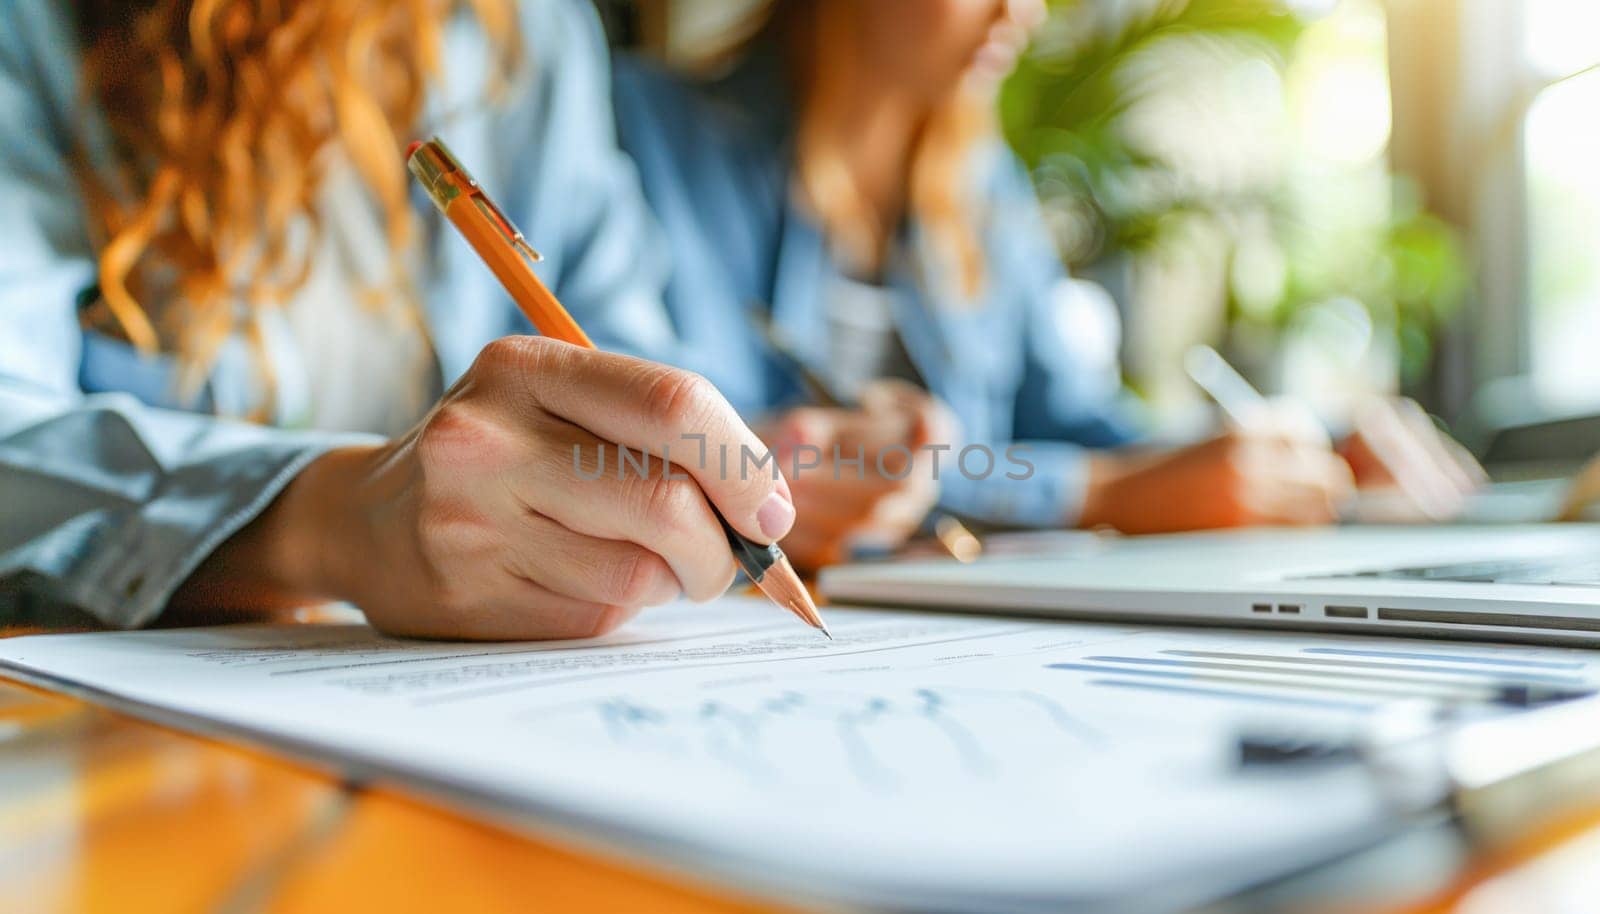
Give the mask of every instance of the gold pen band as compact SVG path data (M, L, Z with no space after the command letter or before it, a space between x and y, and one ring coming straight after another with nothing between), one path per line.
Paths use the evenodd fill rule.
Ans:
M454 156L441 139L435 137L427 141L416 145L407 156L407 167L421 184L439 210L447 214L450 206L464 196L483 212L504 237L505 241L534 263L543 259L515 226L482 191L479 184Z

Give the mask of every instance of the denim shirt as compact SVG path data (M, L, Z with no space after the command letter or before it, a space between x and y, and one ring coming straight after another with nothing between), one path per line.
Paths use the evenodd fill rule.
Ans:
M1079 513L1087 479L1087 449L1123 445L1135 436L1116 361L1115 315L1102 291L1067 276L1053 247L1028 177L1010 151L993 141L977 154L973 177L987 281L975 301L954 296L957 285L917 224L910 225L890 254L885 281L894 299L894 320L908 353L928 389L951 406L967 437L942 459L941 478L943 507L983 521L1024 526L1070 525ZM814 373L827 377L828 341L826 295L839 272L817 227L790 194L793 108L777 49L760 42L725 77L696 83L641 60L619 57L614 63L614 100L620 141L638 165L647 198L668 236L673 270L665 298L679 338L678 359L714 381L742 412L751 418L796 403L803 393L792 372L771 356L747 312L759 308ZM960 472L953 462L964 444L986 445L996 456L996 469L981 480ZM1019 445L1034 470L1027 480L1006 478L1005 448ZM981 452L970 462L971 476L984 476Z
M214 548L257 515L302 468L332 446L379 440L371 436L269 427L225 419L257 384L246 346L228 345L198 400L179 401L171 357L143 357L119 341L82 329L76 303L97 278L73 153L83 149L92 166L105 167L108 150L103 118L80 103L79 54L68 5L57 0L0 0L0 469L0 622L77 610L119 627L144 624L159 614L176 588ZM486 42L470 21L454 22L446 34L446 78L430 92L423 130L437 129L545 256L539 272L563 300L583 312L590 335L602 346L659 355L670 345L670 327L661 308L661 251L632 166L616 146L604 44L591 8L578 0L523 0L519 14L528 64L505 96L485 102ZM444 385L464 372L485 342L531 329L463 241L447 230L419 195L427 239L421 288L425 317Z

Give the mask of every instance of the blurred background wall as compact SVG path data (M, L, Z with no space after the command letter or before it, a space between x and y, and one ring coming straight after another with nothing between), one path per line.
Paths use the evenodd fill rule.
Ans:
M1404 390L1463 430L1600 409L1600 15L1600 0L1055 0L1050 20L1002 94L999 116L1006 137L1032 169L1061 256L1079 273L1105 284L1123 310L1126 378L1158 414L1180 419L1200 402L1181 370L1181 353L1196 340L1217 344L1264 389L1303 396L1335 423L1358 392ZM689 65L705 65L728 40L750 28L760 0L609 0L602 4L620 36Z

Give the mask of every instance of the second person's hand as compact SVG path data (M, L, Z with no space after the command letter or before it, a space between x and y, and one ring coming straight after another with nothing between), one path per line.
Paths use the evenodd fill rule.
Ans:
M1079 523L1085 527L1107 526L1129 534L1158 533L1263 525L1314 525L1334 522L1355 487L1347 464L1327 447L1296 433L1233 431L1199 444L1159 454L1113 454L1098 458L1091 466L1091 477Z
M873 383L863 392L858 409L804 407L786 412L761 428L763 434L787 473L799 519L783 546L795 566L810 571L845 560L854 548L865 546L886 549L898 547L912 535L938 500L939 488L933 472L934 454L924 449L927 444L946 444L955 440L955 421L941 401L909 383L885 380Z
M1442 522L1457 516L1466 506L1468 498L1489 480L1485 471L1464 447L1441 431L1419 404L1407 398L1373 398L1356 411L1352 433L1339 444L1339 451L1351 466L1360 488L1393 497L1364 499L1363 521Z

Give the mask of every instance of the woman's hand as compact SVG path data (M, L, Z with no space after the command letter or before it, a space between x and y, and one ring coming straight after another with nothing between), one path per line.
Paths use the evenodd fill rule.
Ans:
M1295 433L1250 433L1235 431L1193 446L1153 456L1113 455L1096 459L1079 524L1086 527L1109 526L1126 533L1156 533L1260 525L1311 525L1336 521L1340 507L1354 492L1349 466L1325 446Z
M800 408L786 412L761 430L783 468L790 471L790 484L800 520L782 546L794 565L807 571L843 561L854 547L896 548L912 535L938 499L939 487L933 473L933 454L923 448L928 444L950 444L955 438L955 420L940 401L915 386L899 381L878 381L866 388L857 409Z
M766 449L709 382L687 371L535 337L512 337L487 345L471 368L411 433L386 446L335 451L312 463L264 514L215 554L184 588L179 604L212 601L268 605L334 598L355 603L383 631L412 636L490 639L578 638L607 633L647 605L669 601L682 592L704 601L726 590L736 569L712 504L742 533L765 544L786 535L796 515L787 484L773 469L744 473L702 455ZM621 463L618 446L650 454L647 474ZM665 446L673 459L670 471L661 457Z

